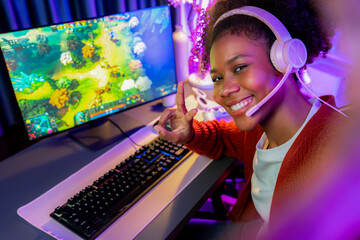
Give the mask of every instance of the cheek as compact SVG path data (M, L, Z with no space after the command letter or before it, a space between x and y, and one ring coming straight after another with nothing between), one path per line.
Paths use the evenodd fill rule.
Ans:
M258 71L247 78L247 84L249 89L254 92L262 95L271 91L276 85L278 81L277 80L273 75L267 74L263 72L260 72Z
M221 105L221 101L223 99L221 98L219 92L220 94L220 87L218 85L214 84L213 87L213 91L212 95L214 100L217 104Z
M281 78L282 77L278 78L277 76L273 75L269 75L268 77L267 75L267 83L265 84L266 88L265 86L265 91L268 93L272 91L277 85L280 82Z

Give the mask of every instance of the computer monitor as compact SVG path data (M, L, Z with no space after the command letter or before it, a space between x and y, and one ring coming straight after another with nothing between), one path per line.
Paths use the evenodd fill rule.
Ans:
M169 5L144 9L95 18L39 27L0 34L0 45L11 82L27 133L29 140L41 138L81 126L123 111L166 96L176 92L176 74L172 34L172 27Z

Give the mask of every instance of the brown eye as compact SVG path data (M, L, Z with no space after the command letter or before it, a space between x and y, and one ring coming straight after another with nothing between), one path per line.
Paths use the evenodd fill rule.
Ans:
M224 79L222 77L218 76L217 77L213 77L212 80L213 82L217 82L221 80L222 79Z
M236 67L235 67L234 71L235 73L240 71L247 67L247 65L241 65Z

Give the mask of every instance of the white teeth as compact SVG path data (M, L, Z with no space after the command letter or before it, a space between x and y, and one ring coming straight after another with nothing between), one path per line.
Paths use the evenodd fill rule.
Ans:
M247 99L247 100L241 102L231 106L229 107L234 111L238 110L249 104L251 101L251 99Z

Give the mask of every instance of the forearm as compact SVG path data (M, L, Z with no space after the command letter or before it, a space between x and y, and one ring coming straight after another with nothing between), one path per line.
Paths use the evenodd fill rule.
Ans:
M201 122L194 120L193 124L194 130L194 135L192 139L186 146L193 151L201 155L204 155L213 159L217 159L224 155L234 157L241 157L238 155L242 152L243 146L240 145L242 141L241 139L244 134L231 122L231 124L223 120L221 121L214 120L214 121Z

